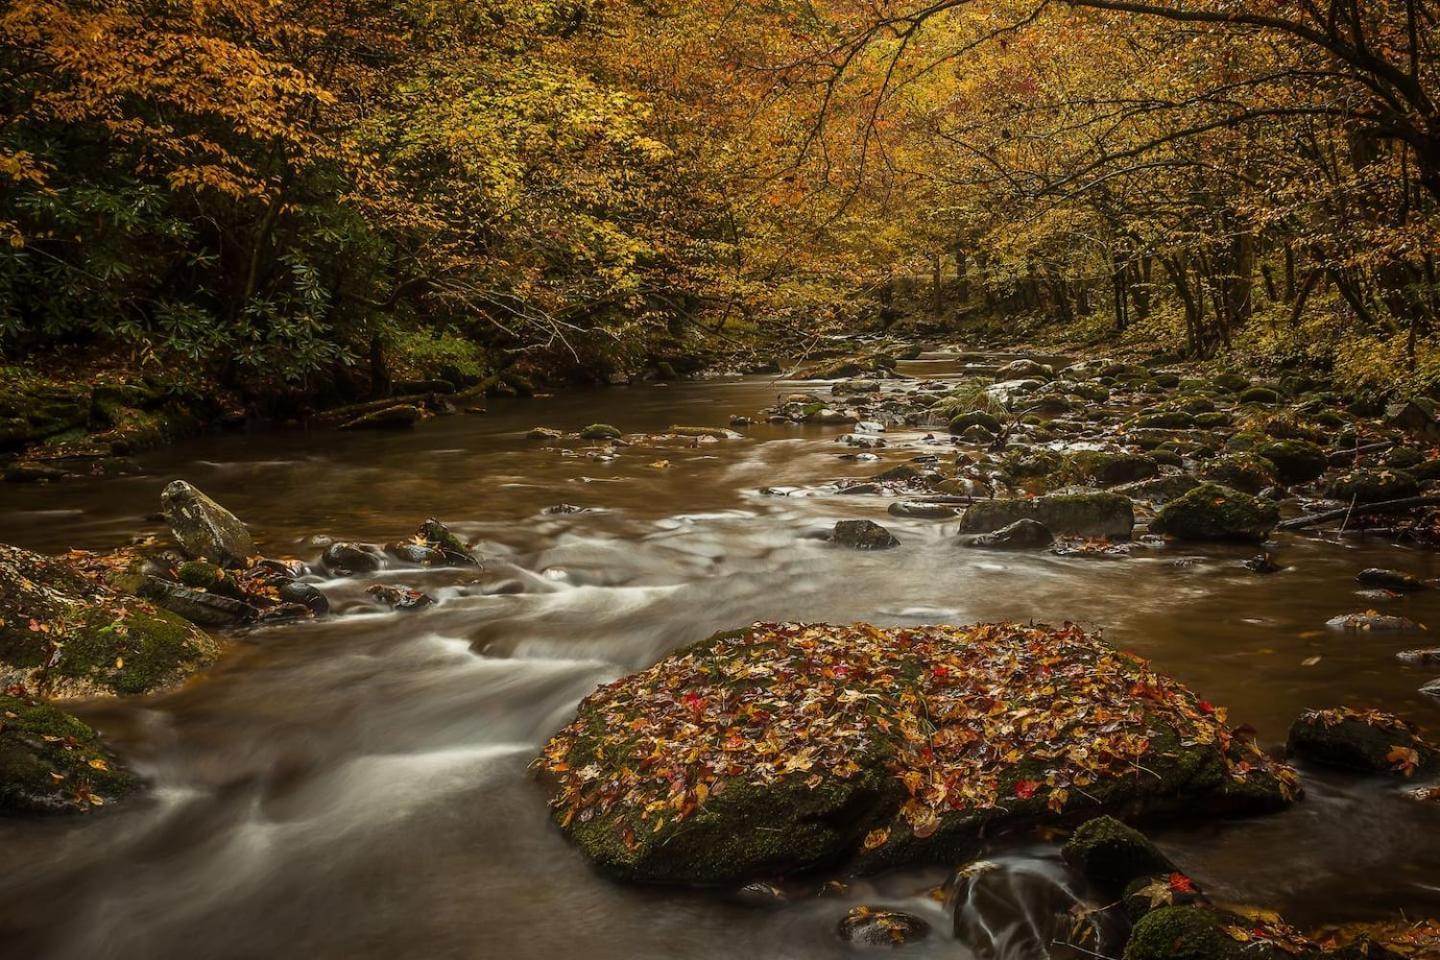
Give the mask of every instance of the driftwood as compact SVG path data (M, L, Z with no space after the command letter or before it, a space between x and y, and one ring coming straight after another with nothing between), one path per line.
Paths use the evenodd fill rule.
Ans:
M1363 455L1391 450L1396 444L1392 441L1384 441L1371 444L1334 452L1328 455L1330 465L1342 465L1351 463Z
M1419 496L1396 500L1362 505L1351 506L1287 520L1278 524L1277 529L1284 530L1296 530L1310 528L1334 521L1342 521L1351 515L1359 516L1398 513L1421 507L1440 506L1440 496Z
M906 502L929 503L943 505L966 506L995 499L991 497L981 497L958 495L933 495L929 496L903 497Z

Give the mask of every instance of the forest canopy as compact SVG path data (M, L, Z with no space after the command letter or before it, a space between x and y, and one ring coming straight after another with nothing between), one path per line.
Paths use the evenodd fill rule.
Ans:
M12 0L0 18L0 349L11 361L53 347L116 348L139 363L196 360L225 382L316 382L356 367L382 386L395 355L476 371L524 356L591 373L696 336L806 335L863 322L951 329L1019 316L1084 338L1129 337L1196 358L1237 351L1263 361L1326 364L1361 387L1394 388L1398 369L1418 388L1439 378L1436 202L1440 199L1440 117L1435 5L1415 0L1169 0L941 0L937 2L547 2L543 0Z

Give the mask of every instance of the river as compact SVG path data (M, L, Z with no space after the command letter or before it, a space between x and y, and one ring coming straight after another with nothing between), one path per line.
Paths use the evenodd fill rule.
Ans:
M367 580L326 583L336 616L239 634L219 666L168 696L79 706L152 786L147 795L84 818L0 821L0 956L22 958L495 958L791 958L809 960L850 955L834 928L851 904L891 904L928 918L940 931L907 956L969 958L930 891L946 872L915 869L853 883L845 893L761 909L721 893L621 887L595 874L553 827L527 763L592 688L712 632L762 619L927 623L1005 619L1077 622L1154 661L1277 746L1301 710L1342 704L1380 707L1425 724L1437 721L1437 705L1416 691L1431 676L1394 660L1417 637L1342 634L1323 627L1331 616L1365 609L1352 577L1369 565L1440 577L1436 554L1358 540L1281 534L1273 552L1289 569L1265 578L1240 567L1253 548L1168 546L1113 560L969 551L955 545L955 523L887 517L881 497L762 495L761 487L810 487L832 478L863 477L929 449L922 431L892 430L882 464L839 460L841 427L756 424L741 439L693 448L626 449L612 462L564 454L523 436L535 424L573 430L597 420L639 433L679 424L723 426L732 414L750 415L799 385L747 377L567 393L530 400L494 400L485 414L435 418L404 434L287 431L205 437L139 457L138 476L0 489L0 540L40 550L113 546L158 530L159 490L176 477L193 482L249 522L264 553L316 559L312 535L380 541L404 538L431 514L480 546L486 568L380 575L428 590L440 603L417 613L379 612L362 593ZM1306 799L1284 814L1249 821L1155 826L1151 835L1216 897L1279 909L1300 926L1395 915L1440 916L1440 808L1409 800L1395 785L1305 769ZM838 548L810 535L851 516L879 519L902 540L897 550L866 554ZM1052 865L1055 848L1042 842L986 854L1018 868ZM958 376L959 358L940 351L899 366L913 376ZM1440 625L1440 590L1386 608ZM560 502L588 510L547 515Z

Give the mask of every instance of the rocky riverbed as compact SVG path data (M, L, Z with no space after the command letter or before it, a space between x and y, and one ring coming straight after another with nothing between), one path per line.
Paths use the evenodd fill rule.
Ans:
M264 912L281 920L212 954L285 953L312 921L264 892L316 886L308 861L368 836L405 867L380 883L389 895L432 904L414 939L354 906L381 853L347 852L326 901L357 926L325 947L395 955L461 941L537 958L570 935L532 925L543 896L506 886L531 877L603 912L601 955L670 955L682 927L688 956L718 956L734 936L793 955L830 956L863 944L902 944L917 956L1032 956L1021 928L1107 955L1161 956L1184 938L1221 957L1247 941L1288 954L1353 943L1362 931L1321 926L1434 914L1418 852L1397 839L1433 818L1436 754L1424 731L1437 662L1422 625L1435 615L1430 412L1355 408L1301 378L1201 377L1167 366L865 349L799 370L795 381L722 380L517 405L480 418L439 419L402 434L366 431L209 440L140 460L137 478L28 487L5 515L1 665L6 685L0 755L0 838L38 866L31 878L5 884L0 931L47 955L153 956L219 916L200 902L143 931L118 932L103 902L156 911L179 874L242 917ZM1152 910L1104 911L1116 880L1056 844L1100 812L1142 819L1179 868L1123 878ZM1326 846L1366 874L1370 895L1343 901L1327 888ZM39 922L55 884L80 887L81 921L63 930ZM444 893L468 876L488 893L483 931ZM586 858L622 879L708 886L706 894L642 892L586 872ZM292 832L295 849L246 857L244 837ZM1343 809L1362 850L1315 820ZM1307 862L1309 880L1281 871L1275 843ZM164 866L126 884L149 848ZM1399 950L1401 930L1365 928Z

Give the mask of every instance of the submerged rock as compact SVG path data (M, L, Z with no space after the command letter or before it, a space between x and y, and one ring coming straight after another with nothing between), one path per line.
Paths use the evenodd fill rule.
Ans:
M455 566L477 566L479 562L470 551L469 547L444 524L432 517L422 522L417 531L416 540L423 541L425 545L441 553L445 562Z
M1183 496L1162 506L1150 526L1151 532L1168 535L1182 540L1258 542L1265 540L1279 521L1279 511L1275 505L1229 488L1207 483L1195 488Z
M899 541L884 527L870 520L844 520L836 523L830 538L832 542L844 546L865 550L888 549L899 545Z
M617 877L654 882L709 884L772 878L846 861L865 871L905 863L944 861L984 831L1118 808L1138 815L1181 809L1192 815L1253 812L1282 807L1295 795L1294 774L1227 729L1214 711L1179 684L1073 626L1059 631L1008 624L882 630L865 624L848 626L760 624L695 644L642 671L603 687L581 703L576 720L550 740L536 765L555 782L555 821L599 867Z
M176 540L189 556L227 567L240 567L255 551L252 537L237 517L192 485L182 480L176 480L165 487L161 495L162 510Z
M886 510L890 515L899 517L917 519L952 519L958 514L957 508L948 504L910 500L893 501Z
M1317 764L1368 773L1393 773L1408 777L1440 770L1440 751L1423 739L1413 725L1394 716L1376 711L1342 708L1338 709L1308 711L1296 720L1289 731L1288 754Z
M405 611L417 610L434 604L434 599L421 591L402 585L373 584L366 589L366 593L394 610Z
M1426 630L1425 626L1402 616L1381 614L1372 610L1363 612L1336 616L1325 623L1328 628L1339 630L1361 632L1422 632Z
M78 697L112 694L140 694L168 688L214 660L219 650L214 640L194 624L145 600L120 594L87 577L69 563L6 545L0 545L0 690L16 684L50 697Z
M1048 546L1054 542L1054 534L1043 524L1033 519L1021 519L999 530L986 534L973 534L961 536L962 545L974 548L1012 549L1028 549Z
M907 913L864 906L858 906L851 909L839 923L839 935L843 941L870 946L898 947L928 936L931 927L923 919Z
M329 544L321 558L321 564L330 575L338 577L347 577L360 573L373 572L385 567L385 556L382 550L376 545L342 541Z
M1112 492L1053 495L1031 499L1000 499L976 503L967 509L960 523L960 533L991 533L1025 519L1037 521L1049 529L1053 534L1128 540L1133 532L1134 514L1131 500Z
M0 693L0 816L88 811L130 792L137 784L102 743L97 733L76 717L26 696Z

